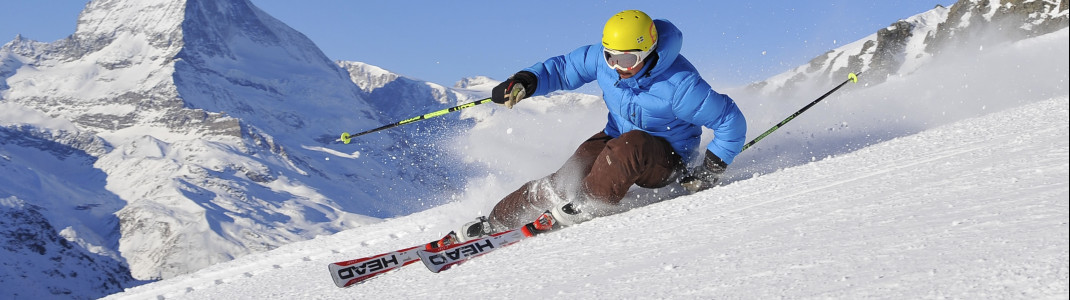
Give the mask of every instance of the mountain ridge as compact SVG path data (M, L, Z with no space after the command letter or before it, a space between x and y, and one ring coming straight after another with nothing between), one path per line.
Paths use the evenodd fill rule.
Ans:
M890 77L910 74L944 52L956 53L959 48L975 48L1015 41L1050 33L1068 26L1067 0L1016 0L1000 1L1000 5L993 5L991 0L960 0L948 7L938 5L933 9L895 22L871 35L820 55L803 65L747 86L747 90L767 95L784 96L841 81L851 72L864 72L870 85L882 83Z

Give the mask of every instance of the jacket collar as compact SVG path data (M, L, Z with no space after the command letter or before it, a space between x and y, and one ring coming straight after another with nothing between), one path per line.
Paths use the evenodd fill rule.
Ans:
M680 54L682 46L682 32L673 24L667 20L661 19L653 20L658 33L659 42L655 51L657 55L657 62L654 63L653 69L647 71L651 77L656 76L665 71L669 68Z

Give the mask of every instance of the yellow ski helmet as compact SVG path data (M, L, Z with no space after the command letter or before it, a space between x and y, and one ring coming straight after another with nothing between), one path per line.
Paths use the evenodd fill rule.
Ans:
M605 25L603 32L602 43L605 48L616 50L635 50L648 51L656 45L658 36L653 21L648 15L641 11L637 10L627 10L616 14L609 19Z

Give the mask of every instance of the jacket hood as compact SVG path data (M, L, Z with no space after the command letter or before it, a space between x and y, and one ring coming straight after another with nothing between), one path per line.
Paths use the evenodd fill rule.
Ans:
M653 21L657 30L659 40L655 51L659 57L654 69L650 70L651 76L656 76L669 68L680 54L682 47L682 32L673 24L667 20L663 19L658 19Z

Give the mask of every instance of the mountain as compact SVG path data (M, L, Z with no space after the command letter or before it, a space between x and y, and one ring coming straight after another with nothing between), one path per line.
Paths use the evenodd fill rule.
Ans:
M36 206L45 218L81 248L129 267L129 276L142 280L168 278L241 256L375 222L385 217L426 209L464 180L454 170L434 166L449 165L452 158L426 146L435 139L415 139L400 132L384 132L364 137L350 146L335 142L341 132L373 128L396 120L397 114L406 113L384 98L409 90L409 82L392 89L389 80L382 86L362 90L347 71L325 56L308 38L243 0L212 1L196 0L102 0L89 2L79 17L75 34L48 44L18 37L0 48L0 125L9 139L0 145L0 152L13 163L5 165L0 197L17 199ZM467 100L463 95L428 86L429 97L409 98L422 92L405 94L413 110ZM18 188L27 178L40 177L41 189ZM455 115L438 122L458 122ZM435 133L435 138L450 138L448 133ZM57 159L70 167L56 167ZM69 218L73 208L79 217Z
M979 0L960 0L949 7L938 6L933 9L896 22L864 38L816 57L808 63L749 86L748 89L769 95L789 95L815 87L841 82L851 72L863 72L871 84L879 84L890 77L907 75L942 55L958 55L960 48L977 49L1046 34L1068 27L1067 0L1019 0L1001 1Z
M121 291L123 287L137 284L117 251L119 219L112 214L123 206L124 202L104 188L106 176L92 166L94 156L78 148L106 151L107 147L101 140L88 135L55 135L22 125L20 128L0 127L0 183L0 196L0 224L0 283L6 296L14 298L50 298L61 296L65 298L86 299ZM29 202L19 197L34 200Z
M0 247L4 248L0 259L0 264L5 270L0 276L0 282L4 283L6 295L16 298L43 299L61 297L72 299L93 299L97 295L105 295L121 291L123 287L131 285L134 281L125 265L108 257L103 257L90 252L68 240L63 234L69 234L71 229L57 230L42 213L42 208L28 203L15 197L0 198L0 225L3 229L0 233Z

